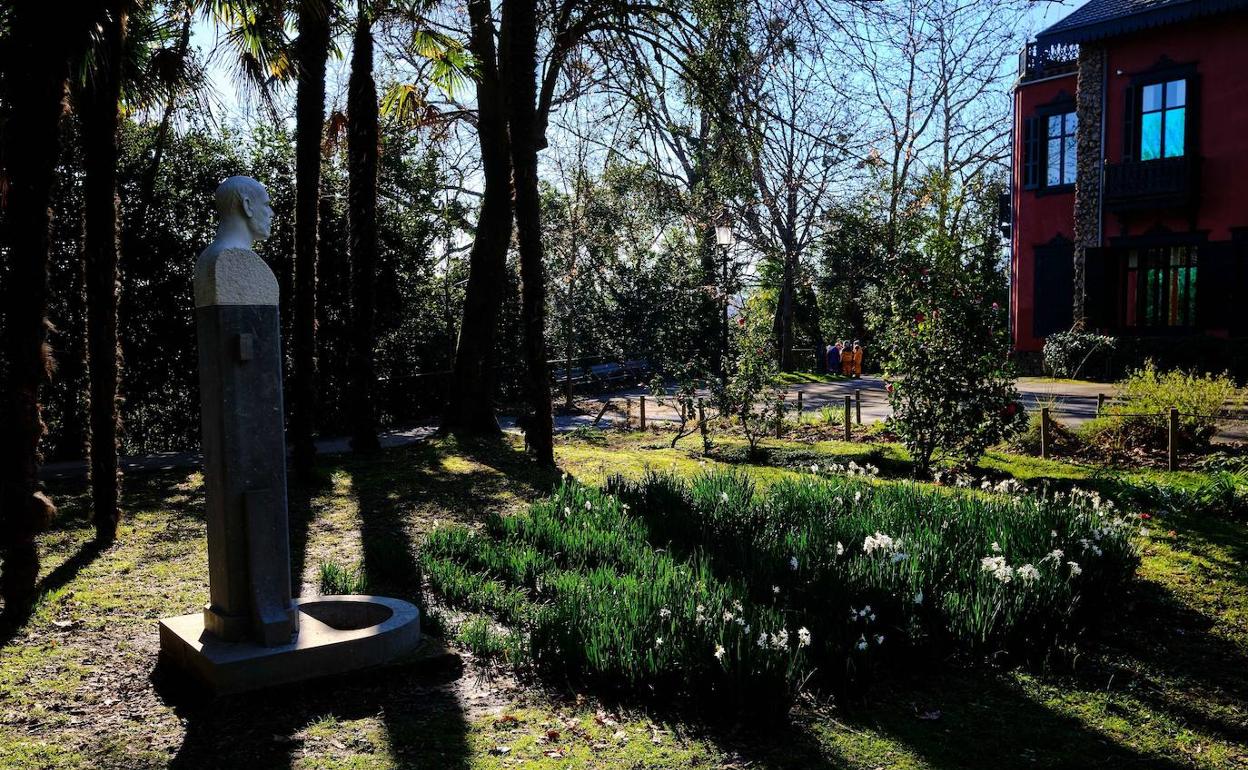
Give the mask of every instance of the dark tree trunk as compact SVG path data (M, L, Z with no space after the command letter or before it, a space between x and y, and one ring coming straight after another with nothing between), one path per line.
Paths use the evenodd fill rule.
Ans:
M797 318L810 337L814 346L814 365L816 373L825 373L827 369L826 340L823 336L819 321L820 317L817 297L812 286L808 283L804 283L798 291L801 301L795 311Z
M524 427L528 444L540 464L553 466L553 421L545 340L545 283L537 157L540 131L536 107L537 0L506 0L503 5L504 53L508 75L509 119L515 192L515 211L521 275L521 318L525 364L524 389L527 403Z
M41 458L39 447L46 428L41 416L41 389L50 382L53 364L48 345L47 309L49 293L50 197L54 180L70 58L85 37L72 19L67 25L64 8L52 3L23 2L12 11L4 78L8 113L4 128L6 192L2 199L6 205L8 266L0 307L4 320L0 351L0 557L4 562L0 585L7 617L22 618L33 604L39 563L35 537L57 511L40 487L37 476Z
M373 73L373 41L368 10L362 6L358 12L352 55L347 108L348 125L347 146L349 179L348 194L352 302L351 323L351 360L349 371L351 392L352 428L351 447L358 452L370 452L379 449L374 398L375 387L374 328L375 304L375 271L377 248L377 189L379 142L378 102Z
M89 404L88 411L88 450L93 519L97 541L106 543L114 541L120 516L120 472L118 459L120 420L118 393L120 362L117 311L119 288L119 243L117 180L119 109L122 54L127 22L128 0L110 0L100 21L99 43L96 47L94 65L81 94L82 137L84 156L84 276Z
M510 144L503 91L499 79L498 59L494 42L494 28L489 0L471 0L468 4L471 27L470 48L481 69L476 85L478 109L478 130L484 181L481 209L470 257L469 276L465 292L463 322L460 329L449 396L441 426L443 432L490 435L500 432L492 401L496 384L495 339L499 310L504 299L506 284L506 257L512 231Z
M317 248L325 89L325 74L330 42L329 4L322 0L302 0L299 8L296 59L298 70L296 105L296 166L295 241L294 358L290 425L295 474L305 481L312 475L316 452L314 440L317 385L316 362L316 336Z
M794 279L795 281L793 260L786 250L782 272L782 280L773 325L773 329L777 344L777 361L780 369L787 372L794 370L793 351Z

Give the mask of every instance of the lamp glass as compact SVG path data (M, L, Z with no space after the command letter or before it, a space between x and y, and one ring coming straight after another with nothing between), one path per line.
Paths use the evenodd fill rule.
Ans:
M732 246L734 242L734 234L731 225L719 225L715 227L716 235L716 241L719 246Z

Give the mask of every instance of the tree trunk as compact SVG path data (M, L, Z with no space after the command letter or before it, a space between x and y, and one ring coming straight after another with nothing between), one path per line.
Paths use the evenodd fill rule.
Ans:
M351 446L357 452L370 452L379 449L374 398L376 377L374 352L375 278L377 247L377 191L379 140L378 102L373 73L373 41L368 10L362 5L358 12L352 55L347 107L348 201L352 297L351 362L349 371L351 386L352 433Z
M64 9L54 3L18 3L12 12L5 77L8 114L4 129L4 169L8 188L5 196L9 268L0 301L0 312L4 313L3 337L0 341L0 557L4 561L0 585L7 617L23 618L33 604L39 563L35 537L57 511L38 483L39 444L46 428L41 415L40 390L50 382L53 363L49 350L47 309L49 293L50 198L55 176L69 59L80 44L75 23L65 24Z
M537 157L539 140L538 118L536 108L537 0L506 0L503 5L504 54L508 73L509 119L515 191L515 211L521 273L521 318L525 364L524 388L527 404L525 428L527 442L541 465L554 466L553 425L545 337L545 283Z
M490 0L471 0L468 5L471 27L469 47L481 69L477 82L478 132L483 170L483 191L478 223L471 251L463 314L449 395L441 425L441 431L464 434L495 435L500 432L492 401L495 389L495 335L506 286L506 258L512 230L510 147L504 96L500 82Z
M782 283L778 298L773 327L774 334L777 342L777 362L780 369L787 372L794 371L794 365L792 348L793 344L794 288L795 275L794 260L786 249L782 273Z
M120 363L117 309L119 289L119 207L117 192L119 106L123 49L128 15L128 0L110 0L100 21L100 37L94 67L82 92L81 107L85 175L84 190L84 275L89 403L88 412L88 450L93 519L97 541L106 543L114 541L120 516L120 471L118 459L120 420L118 394Z
M306 482L312 475L316 451L314 441L317 381L316 366L316 334L317 250L319 211L318 203L321 172L321 154L325 93L325 74L330 42L329 4L321 0L302 0L299 8L296 59L298 70L296 105L296 166L295 241L294 360L290 426L296 476Z

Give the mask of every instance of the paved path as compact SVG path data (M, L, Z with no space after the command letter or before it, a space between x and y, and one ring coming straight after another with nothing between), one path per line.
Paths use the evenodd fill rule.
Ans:
M555 431L564 432L580 428L609 427L623 424L630 416L635 426L639 397L647 394L647 422L675 422L679 417L674 405L661 405L641 386L577 400L577 405L584 413L555 415ZM1073 428L1095 417L1098 393L1112 395L1117 391L1113 384L1055 381L1039 378L1022 378L1017 382L1022 402L1029 411L1049 405L1052 417ZM863 423L882 421L891 415L884 379L874 376L865 376L859 379L791 385L788 389L794 399L800 390L806 411L814 411L824 407L843 409L844 397L861 392ZM200 467L201 461L199 452L171 452L142 457L122 458L122 472ZM436 431L435 423L388 430L380 434L381 445L386 448L410 445L425 439ZM41 470L41 477L48 480L86 477L87 467L83 460L46 464ZM1248 423L1229 423L1221 426L1215 441L1248 441ZM350 452L349 439L342 437L317 441L318 453L337 454ZM499 421L504 430L517 431L514 417L500 416ZM595 423L603 402L610 402L607 409Z

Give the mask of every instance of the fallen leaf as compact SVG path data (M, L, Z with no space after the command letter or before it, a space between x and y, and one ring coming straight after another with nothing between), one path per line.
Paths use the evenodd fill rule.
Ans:
M503 745L499 745L491 748L491 754L502 756L508 754L511 750L509 746Z

